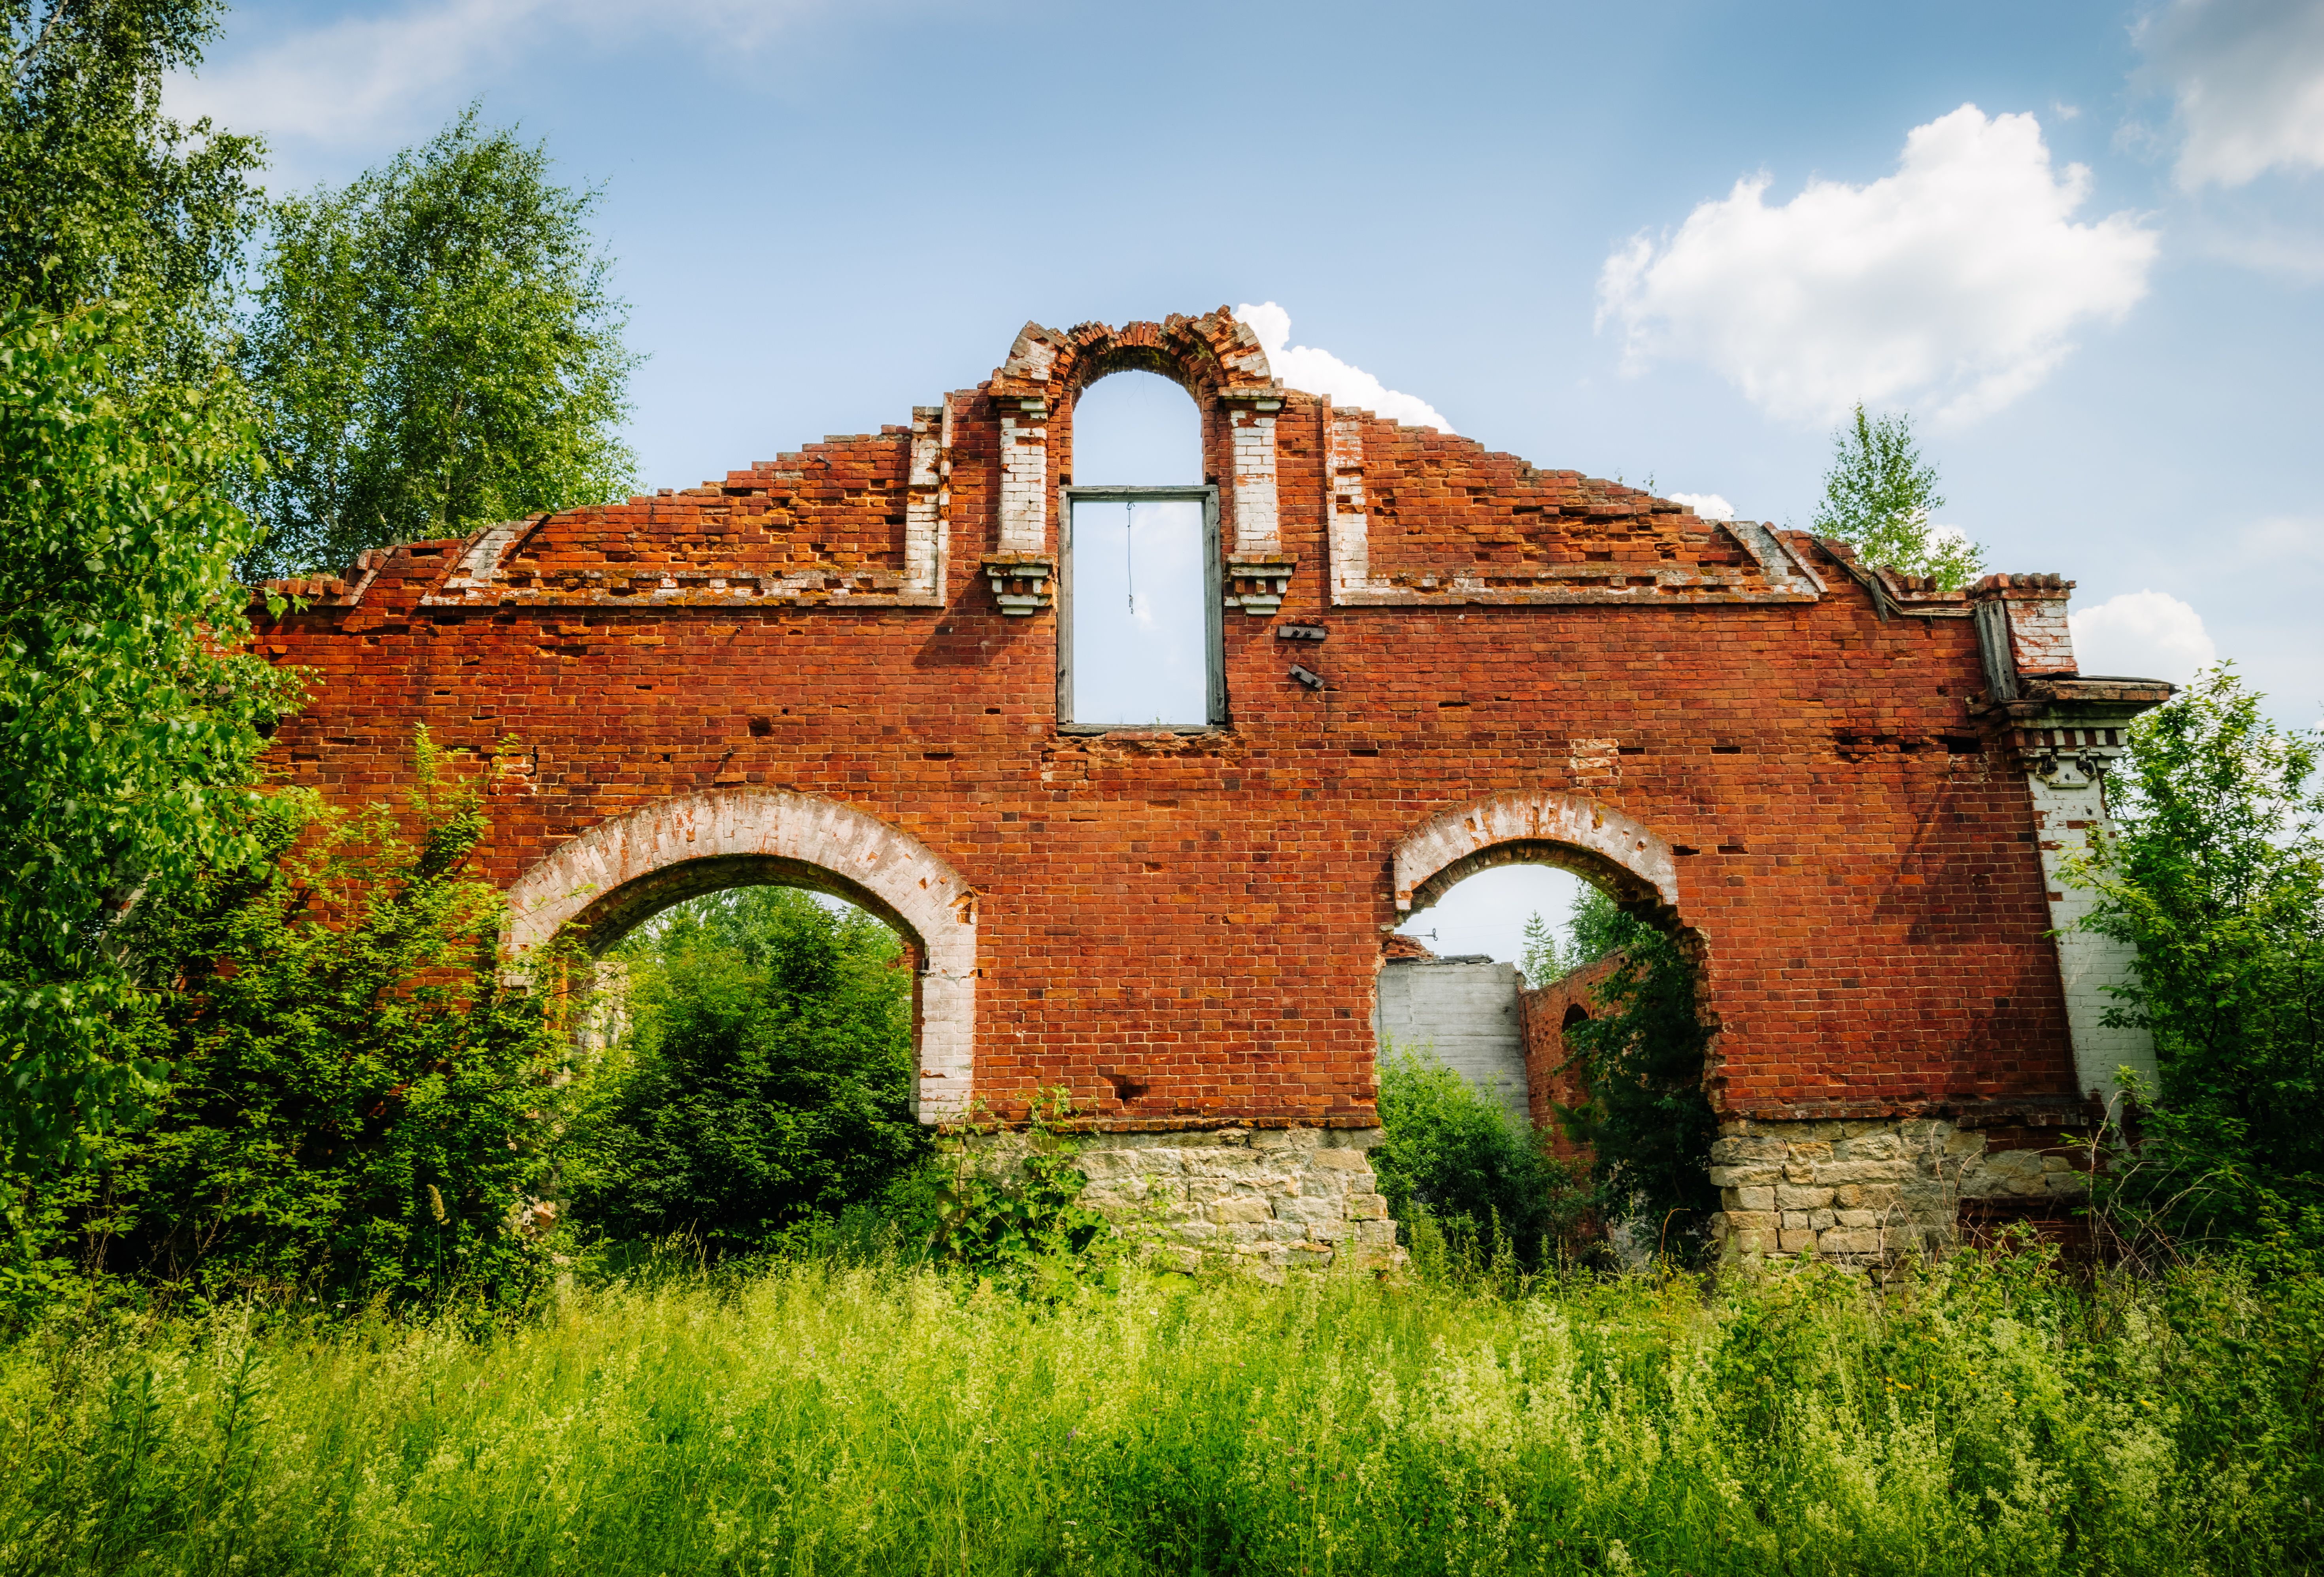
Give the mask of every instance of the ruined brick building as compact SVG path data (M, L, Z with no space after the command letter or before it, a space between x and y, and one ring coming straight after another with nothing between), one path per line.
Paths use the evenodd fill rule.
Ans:
M2041 1198L2068 1185L2043 1144L2088 1122L2116 1065L2148 1058L2136 1037L2098 1025L2116 957L2094 937L2052 933L2076 913L2056 859L2104 816L2097 780L2128 721L2169 687L2077 674L2057 576L1992 576L1963 595L1857 564L1844 549L1526 461L1279 386L1250 331L1224 312L1122 327L1025 327L991 378L872 435L835 438L703 485L366 553L346 580L300 584L307 605L260 627L269 654L315 671L313 699L274 745L290 776L348 802L386 796L409 777L414 727L490 766L488 870L511 893L516 954L575 925L601 947L669 902L739 882L787 881L846 895L894 924L917 956L920 1119L1021 1111L1028 1092L1062 1085L1104 1137L1090 1155L1097 1198L1157 1204L1186 1240L1289 1263L1386 1235L1363 1152L1375 1130L1372 1020L1383 932L1484 866L1529 860L1571 867L1671 927L1701 958L1730 1250L1862 1254L1950 1228L1962 1198ZM1203 484L1168 494L1198 504L1208 533L1208 715L1159 728L1074 723L1068 641L1075 401L1095 379L1129 368L1174 378L1201 410Z

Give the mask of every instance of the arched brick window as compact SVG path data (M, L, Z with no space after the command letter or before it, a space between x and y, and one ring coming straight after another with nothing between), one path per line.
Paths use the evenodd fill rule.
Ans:
M1127 370L1104 376L1080 390L1072 410L1073 470L1060 503L1063 531L1059 688L1060 722L1075 728L1209 728L1225 722L1221 629L1217 489L1205 482L1201 410L1176 382L1151 372Z

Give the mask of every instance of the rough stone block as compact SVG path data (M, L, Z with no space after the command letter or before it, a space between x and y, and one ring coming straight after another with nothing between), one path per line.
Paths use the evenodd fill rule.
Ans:
M1817 1245L1817 1233L1807 1230L1784 1230L1778 1233L1778 1247L1783 1252L1814 1251Z
M1816 1183L1827 1185L1858 1185L1897 1182L1909 1174L1908 1164L1900 1159L1863 1159L1859 1160L1835 1160L1816 1168Z
M1877 1231L1835 1229L1822 1234L1817 1245L1820 1252L1829 1255L1849 1255L1877 1254L1884 1250L1882 1236Z
M1362 1221L1387 1217L1388 1206L1385 1196L1378 1194L1352 1194L1347 1196L1347 1213L1350 1219Z
M1756 1213L1772 1212L1777 1208L1775 1189L1768 1186L1748 1186L1733 1189L1735 1196L1732 1208L1738 1211Z
M1834 1190L1829 1187L1801 1186L1786 1184L1776 1186L1774 1191L1777 1205L1786 1211L1819 1209L1828 1206L1832 1203Z
M1274 1218L1268 1199L1253 1195L1238 1195L1222 1200L1212 1205L1209 1212L1212 1220L1222 1223L1235 1223L1269 1222Z
M1710 1181L1716 1187L1737 1187L1749 1185L1771 1185L1782 1179L1783 1169L1775 1166L1754 1164L1711 1167Z

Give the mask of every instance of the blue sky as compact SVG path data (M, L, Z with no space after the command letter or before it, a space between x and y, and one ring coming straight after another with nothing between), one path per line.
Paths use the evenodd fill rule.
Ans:
M2324 0L2146 0L2144 4L1576 5L738 4L720 0L395 0L373 5L247 5L172 105L269 137L281 188L343 180L432 132L466 101L548 143L567 179L604 183L601 221L644 364L631 432L650 484L683 485L828 433L868 430L991 374L1018 327L1268 303L1286 381L1378 380L1406 420L1433 419L1538 463L1624 477L1804 527L1813 512L1835 413L1854 397L1914 412L1950 500L1940 518L1987 546L1991 567L2073 576L2086 669L2181 678L2208 653L2236 659L2288 723L2324 711L2324 504L2317 485L2324 308Z

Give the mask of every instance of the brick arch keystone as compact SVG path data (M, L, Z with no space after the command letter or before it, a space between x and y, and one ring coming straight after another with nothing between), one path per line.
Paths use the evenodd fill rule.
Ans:
M577 922L592 949L601 951L652 914L687 898L738 885L784 884L824 890L868 907L900 931L919 950L918 1077L913 1093L914 1113L925 1123L957 1120L968 1112L973 1073L977 966L977 894L947 862L918 840L873 816L833 801L777 790L728 790L674 797L595 825L542 858L509 889L510 918L503 939L503 952L519 960Z
M1559 865L1611 886L1626 902L1651 902L1662 915L1675 915L1679 899L1674 853L1666 840L1633 817L1584 797L1545 791L1497 795L1437 815L1399 841L1394 855L1395 898L1400 913L1431 907L1459 881L1492 865L1523 862Z

